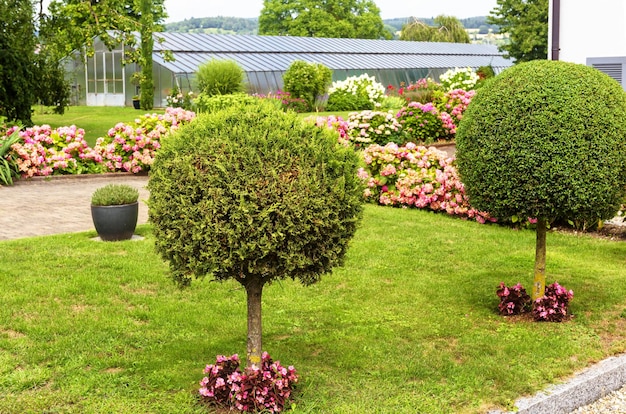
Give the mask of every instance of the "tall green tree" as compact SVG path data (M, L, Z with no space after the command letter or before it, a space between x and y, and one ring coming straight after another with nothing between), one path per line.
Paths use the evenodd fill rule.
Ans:
M259 35L275 35L336 38L391 39L392 35L385 27L380 16L380 10L372 0L264 0L264 5L259 18Z
M463 25L456 17L441 15L434 18L434 26L430 26L415 18L413 22L405 24L402 28L399 40L440 42L461 43L470 43L470 38Z
M31 117L31 108L35 100L35 43L35 29L33 19L33 8L30 0L0 0L0 116L4 117L9 121L20 121L27 125L32 124Z
M511 43L500 46L500 50L506 53L507 57L513 58L516 62L521 62L547 58L548 40L548 0L497 0L497 6L493 9L488 17L488 23L498 25L501 33L509 33Z

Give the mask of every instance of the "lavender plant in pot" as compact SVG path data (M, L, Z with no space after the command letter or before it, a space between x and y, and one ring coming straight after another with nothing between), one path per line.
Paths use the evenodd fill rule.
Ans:
M110 184L99 188L92 194L91 205L91 211L93 223L100 238L104 241L118 241L131 239L136 227L138 216L138 201L139 193L137 189L125 184Z

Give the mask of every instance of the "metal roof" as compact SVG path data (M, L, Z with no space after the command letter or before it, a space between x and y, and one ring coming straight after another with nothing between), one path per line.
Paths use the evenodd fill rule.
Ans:
M213 59L233 59L247 72L285 71L293 61L298 60L321 63L333 70L370 69L395 69L472 67L476 68L489 65L500 70L513 65L512 61L504 58L495 45L491 45L385 40L324 38L278 36L199 34L167 33L155 33L154 52L154 61L176 74L195 73L199 65ZM164 60L161 51L170 51L175 59L172 63Z

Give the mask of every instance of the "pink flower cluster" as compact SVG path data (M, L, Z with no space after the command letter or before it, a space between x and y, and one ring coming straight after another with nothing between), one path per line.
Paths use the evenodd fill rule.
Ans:
M432 147L428 148L411 143L401 147L393 143L389 143L385 146L371 145L364 150L363 155L367 167L359 170L358 175L367 185L363 195L367 199L374 200L383 205L424 208L436 211L442 211L452 215L474 219L481 223L497 221L487 213L475 210L470 205L452 158L446 158L446 154Z
M107 136L98 138L94 149L101 157L105 167L109 171L123 171L135 173L148 169L153 162L157 151L160 147L160 139L166 134L174 131L183 124L195 118L195 113L181 108L167 108L165 114L161 115L153 114L147 114L135 120L134 124L119 123L109 130Z
M560 322L567 318L569 302L573 297L573 291L565 289L564 287L555 282L547 287L546 285L544 296L538 299L534 302L532 311L534 319L537 321L545 321Z
M349 145L350 141L350 137L348 134L349 127L348 122L339 116L330 115L326 117L321 116L313 117L313 116L305 118L305 121L314 122L316 126L320 127L324 127L328 128L332 130L336 130L339 134L339 142L344 145Z
M248 369L242 373L239 368L239 359L237 354L230 357L218 356L214 365L207 365L204 371L206 375L200 382L201 387L199 393L205 402L237 410L243 412L265 412L274 413L281 412L291 395L294 385L299 380L295 370L292 366L286 368L281 366L279 361L273 362L268 353L264 352L262 356L261 368Z
M88 145L84 138L84 130L73 125L68 127L60 127L54 130L48 125L30 127L19 132L20 140L11 146L11 152L22 177L45 176L56 174L73 174L96 173L101 171L101 156ZM12 127L6 131L7 136L13 133L18 127Z
M455 89L444 94L438 105L441 111L449 114L455 126L452 133L456 133L456 127L463 117L463 114L477 91L473 90L467 91L463 89Z
M511 287L507 287L502 281L496 293L500 300L498 307L500 314L505 315L516 315L527 312L531 309L531 299L523 286L519 283Z

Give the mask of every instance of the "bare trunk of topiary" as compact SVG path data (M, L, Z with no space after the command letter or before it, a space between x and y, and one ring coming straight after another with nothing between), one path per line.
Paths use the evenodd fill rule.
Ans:
M252 276L245 286L247 297L248 326L247 349L247 368L255 367L260 368L262 355L262 301L261 303L263 284L261 278Z
M536 245L535 268L532 295L532 299L533 301L545 295L545 282L546 278L545 274L546 264L546 244L547 222L545 218L539 218L537 222L536 235Z

